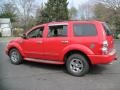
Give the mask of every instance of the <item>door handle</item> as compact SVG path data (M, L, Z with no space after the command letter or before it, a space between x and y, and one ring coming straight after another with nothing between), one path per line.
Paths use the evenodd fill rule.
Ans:
M61 41L61 43L66 44L70 42L66 40L62 40L64 41Z
M42 44L44 42L42 41L37 41L38 44Z

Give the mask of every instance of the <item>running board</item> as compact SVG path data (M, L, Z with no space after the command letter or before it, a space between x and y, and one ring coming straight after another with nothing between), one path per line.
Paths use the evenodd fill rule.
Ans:
M53 61L49 60L44 60L31 58L24 58L24 60L29 61L42 63L53 64L64 64L64 62L62 61L55 61L51 60Z

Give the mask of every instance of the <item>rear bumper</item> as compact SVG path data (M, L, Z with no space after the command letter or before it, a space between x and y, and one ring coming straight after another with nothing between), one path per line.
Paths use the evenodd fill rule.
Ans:
M93 65L94 64L106 64L110 63L115 60L117 60L116 54L116 50L114 49L107 55L88 55Z

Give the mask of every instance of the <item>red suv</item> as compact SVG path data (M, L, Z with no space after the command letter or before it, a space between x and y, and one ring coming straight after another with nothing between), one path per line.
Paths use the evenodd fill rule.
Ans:
M88 71L90 67L90 64L107 64L111 62L116 59L116 50L114 49L114 45L113 36L109 28L106 23L98 21L65 21L63 22L52 22L36 26L31 29L20 38L15 39L9 42L6 48L6 52L10 59L13 64L21 64L23 60L53 64L65 64L68 72L73 75L77 76L81 76L85 75Z

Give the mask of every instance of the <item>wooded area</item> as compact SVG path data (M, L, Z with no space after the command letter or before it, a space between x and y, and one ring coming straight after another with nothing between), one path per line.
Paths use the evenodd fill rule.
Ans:
M95 0L89 1L80 5L79 4L79 8L74 7L76 6L70 6L72 7L68 8L69 1L67 0L49 0L45 3L41 3L40 5L37 4L35 0L9 0L9 2L5 2L0 5L0 18L10 18L12 23L12 26L15 28L23 28L25 31L34 26L39 24L53 21L57 21L72 20L99 20L107 22L110 25L116 36L119 34L120 34L120 0Z

